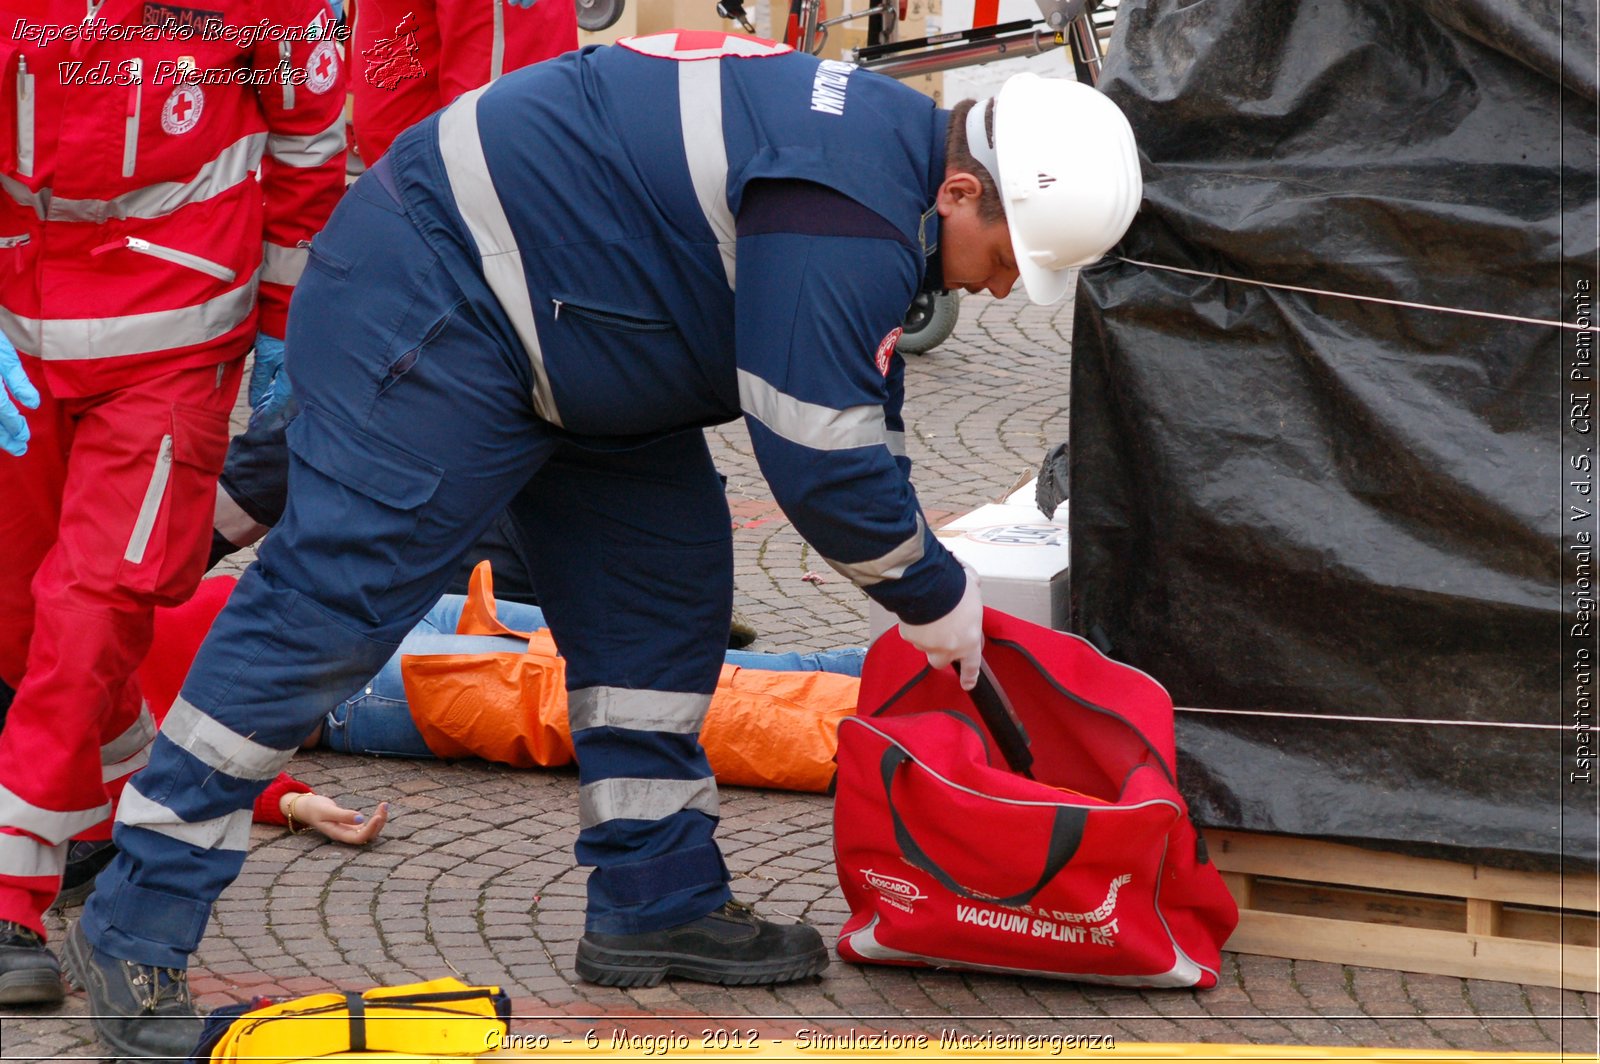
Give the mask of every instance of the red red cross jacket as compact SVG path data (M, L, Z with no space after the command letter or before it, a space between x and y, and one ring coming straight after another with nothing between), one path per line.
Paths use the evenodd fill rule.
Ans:
M41 358L48 386L58 396L86 395L132 384L157 373L244 353L257 329L282 337L290 294L305 262L310 238L325 222L344 188L345 59L325 0L8 0L0 13L0 327L23 353Z

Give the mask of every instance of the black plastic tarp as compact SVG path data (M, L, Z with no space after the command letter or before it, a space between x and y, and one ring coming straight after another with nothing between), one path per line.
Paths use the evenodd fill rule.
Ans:
M1281 290L1110 261L1082 273L1074 327L1070 446L1073 627L1106 651L1155 675L1179 703L1180 779L1201 825L1333 838L1466 860L1539 867L1595 860L1595 783L1585 778L1595 633L1581 624L1594 570L1581 542L1595 526L1579 455L1596 443L1583 411L1594 395L1590 333ZM1205 273L1558 322L1586 323L1596 280L1595 9L1538 0L1124 0L1101 86L1131 117L1145 164L1146 202L1116 256Z

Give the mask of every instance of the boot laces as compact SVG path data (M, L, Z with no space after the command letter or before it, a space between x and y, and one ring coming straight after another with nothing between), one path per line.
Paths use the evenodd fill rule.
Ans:
M130 977L130 983L141 996L141 1005L146 1011L157 1012L163 1001L167 1000L174 1004L187 1007L192 1005L186 970L143 965L130 961L124 961Z
M0 921L0 942L7 940L15 940L17 944L28 946L38 946L44 943L43 937L33 930L14 921Z

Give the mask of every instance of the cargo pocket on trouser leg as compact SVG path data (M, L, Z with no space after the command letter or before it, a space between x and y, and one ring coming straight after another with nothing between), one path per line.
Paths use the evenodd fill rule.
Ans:
M175 605L188 598L203 573L210 545L216 485L227 451L229 418L226 412L173 405L169 432L163 434L150 461L150 475L119 568L119 583L159 604Z
M291 487L284 519L266 540L261 558L290 585L307 593L324 606L377 626L414 607L412 603L396 604L387 601L416 531L422 509L434 497L444 470L342 420L308 400L287 430ZM455 559L408 559L413 567L434 562L444 567Z

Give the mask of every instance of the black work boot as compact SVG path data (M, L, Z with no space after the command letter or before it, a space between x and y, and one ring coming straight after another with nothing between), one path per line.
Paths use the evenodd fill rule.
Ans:
M91 841L75 841L70 844L61 888L53 907L62 909L84 902L93 891L96 878L117 854L117 848L111 839Z
M817 930L805 924L775 924L757 917L750 907L731 900L718 910L683 925L659 931L634 934L586 933L578 943L576 965L580 978L604 986L654 986L668 976L724 985L751 985L787 982L814 976L829 966L829 955Z
M75 921L67 936L64 954L66 973L73 983L87 991L94 1028L101 1041L121 1057L143 1060L186 1061L197 1045L203 1024L193 1005L184 970L150 966L111 957L90 946L79 921Z
M64 996L60 965L39 934L13 921L0 921L0 1005L50 1003L59 1002Z

